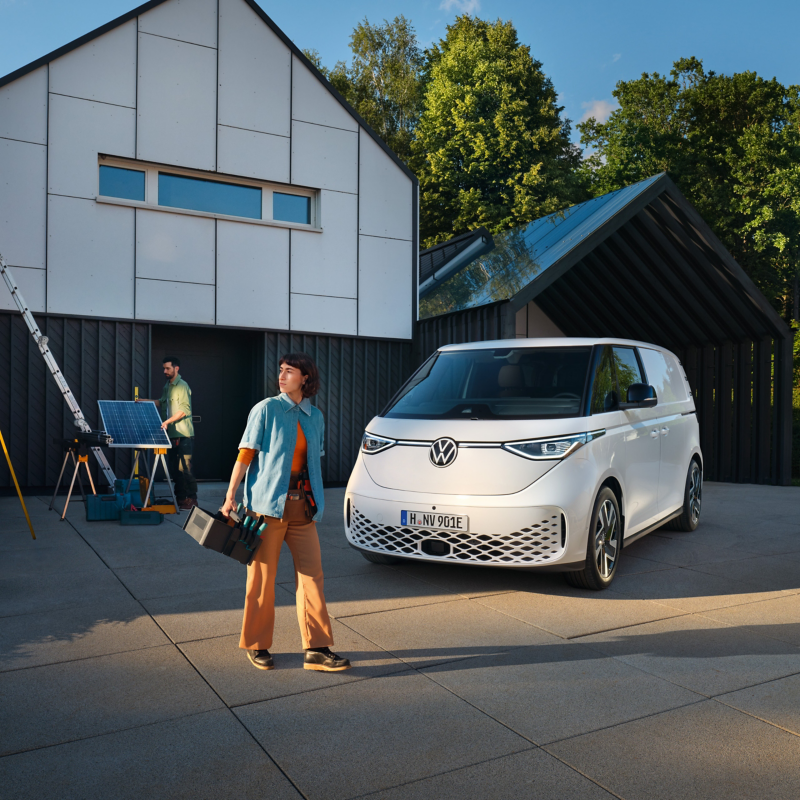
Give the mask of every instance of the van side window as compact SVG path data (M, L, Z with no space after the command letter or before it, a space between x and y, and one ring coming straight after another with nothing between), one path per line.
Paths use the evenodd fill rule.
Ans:
M645 348L639 348L639 352L650 383L655 389L659 403L677 402L688 399L687 391L682 370L680 366L673 357L667 356L659 351Z
M614 359L620 394L623 402L627 401L627 393L631 384L638 383L644 383L639 363L634 348L620 347L615 346L613 349Z
M597 414L615 410L619 401L611 346L605 346L596 361L593 377L590 414Z

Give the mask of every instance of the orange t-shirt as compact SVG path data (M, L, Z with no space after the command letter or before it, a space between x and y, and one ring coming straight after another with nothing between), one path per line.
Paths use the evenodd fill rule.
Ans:
M291 471L294 473L300 472L305 468L307 461L307 442L299 422L298 423L298 428L296 445L293 457ZM253 460L258 451L254 449L244 448L239 450L237 461L249 465Z

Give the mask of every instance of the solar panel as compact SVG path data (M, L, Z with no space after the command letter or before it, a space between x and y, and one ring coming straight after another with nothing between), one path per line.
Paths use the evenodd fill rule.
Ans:
M162 421L154 403L150 401L137 402L100 400L98 401L105 431L113 437L112 447L133 447L138 449L153 448L168 448L172 445L165 432L161 427Z

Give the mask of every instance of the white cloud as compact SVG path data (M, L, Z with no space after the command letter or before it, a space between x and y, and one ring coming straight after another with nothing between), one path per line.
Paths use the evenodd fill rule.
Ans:
M596 119L598 123L603 123L607 121L613 111L619 107L617 101L599 100L593 100L589 102L582 102L581 107L585 110L580 120L582 122L592 117Z
M480 0L442 0L439 7L441 10L448 11L454 10L459 14L473 15L480 11Z
M617 53L613 55L612 59L612 63L614 63L621 59L622 55L621 53Z

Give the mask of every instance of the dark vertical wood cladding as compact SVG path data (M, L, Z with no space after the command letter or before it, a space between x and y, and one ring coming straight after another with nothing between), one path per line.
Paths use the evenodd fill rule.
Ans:
M0 424L7 441L20 484L29 487L53 486L57 480L63 457L61 449L52 438L69 436L74 430L73 418L65 403L20 315L2 313L0 317ZM44 334L49 337L49 345L89 423L94 428L100 427L97 399L133 399L133 386L147 387L149 367L149 326L145 324L77 319L36 315L36 320ZM108 449L108 460L118 474L126 473L131 464L131 451ZM0 464L0 487L12 486L10 475L4 460ZM96 464L90 459L90 466L96 476Z
M346 482L354 465L365 427L381 410L408 377L413 367L411 343L386 340L288 333L264 332L263 367L260 371L264 398L278 393L277 376L281 355L292 352L306 352L315 360L320 372L320 392L312 402L324 413L326 455L322 460L323 480L329 483Z
M420 364L439 347L446 345L515 337L514 316L509 303L494 304L419 321L415 330L414 345L415 367Z

